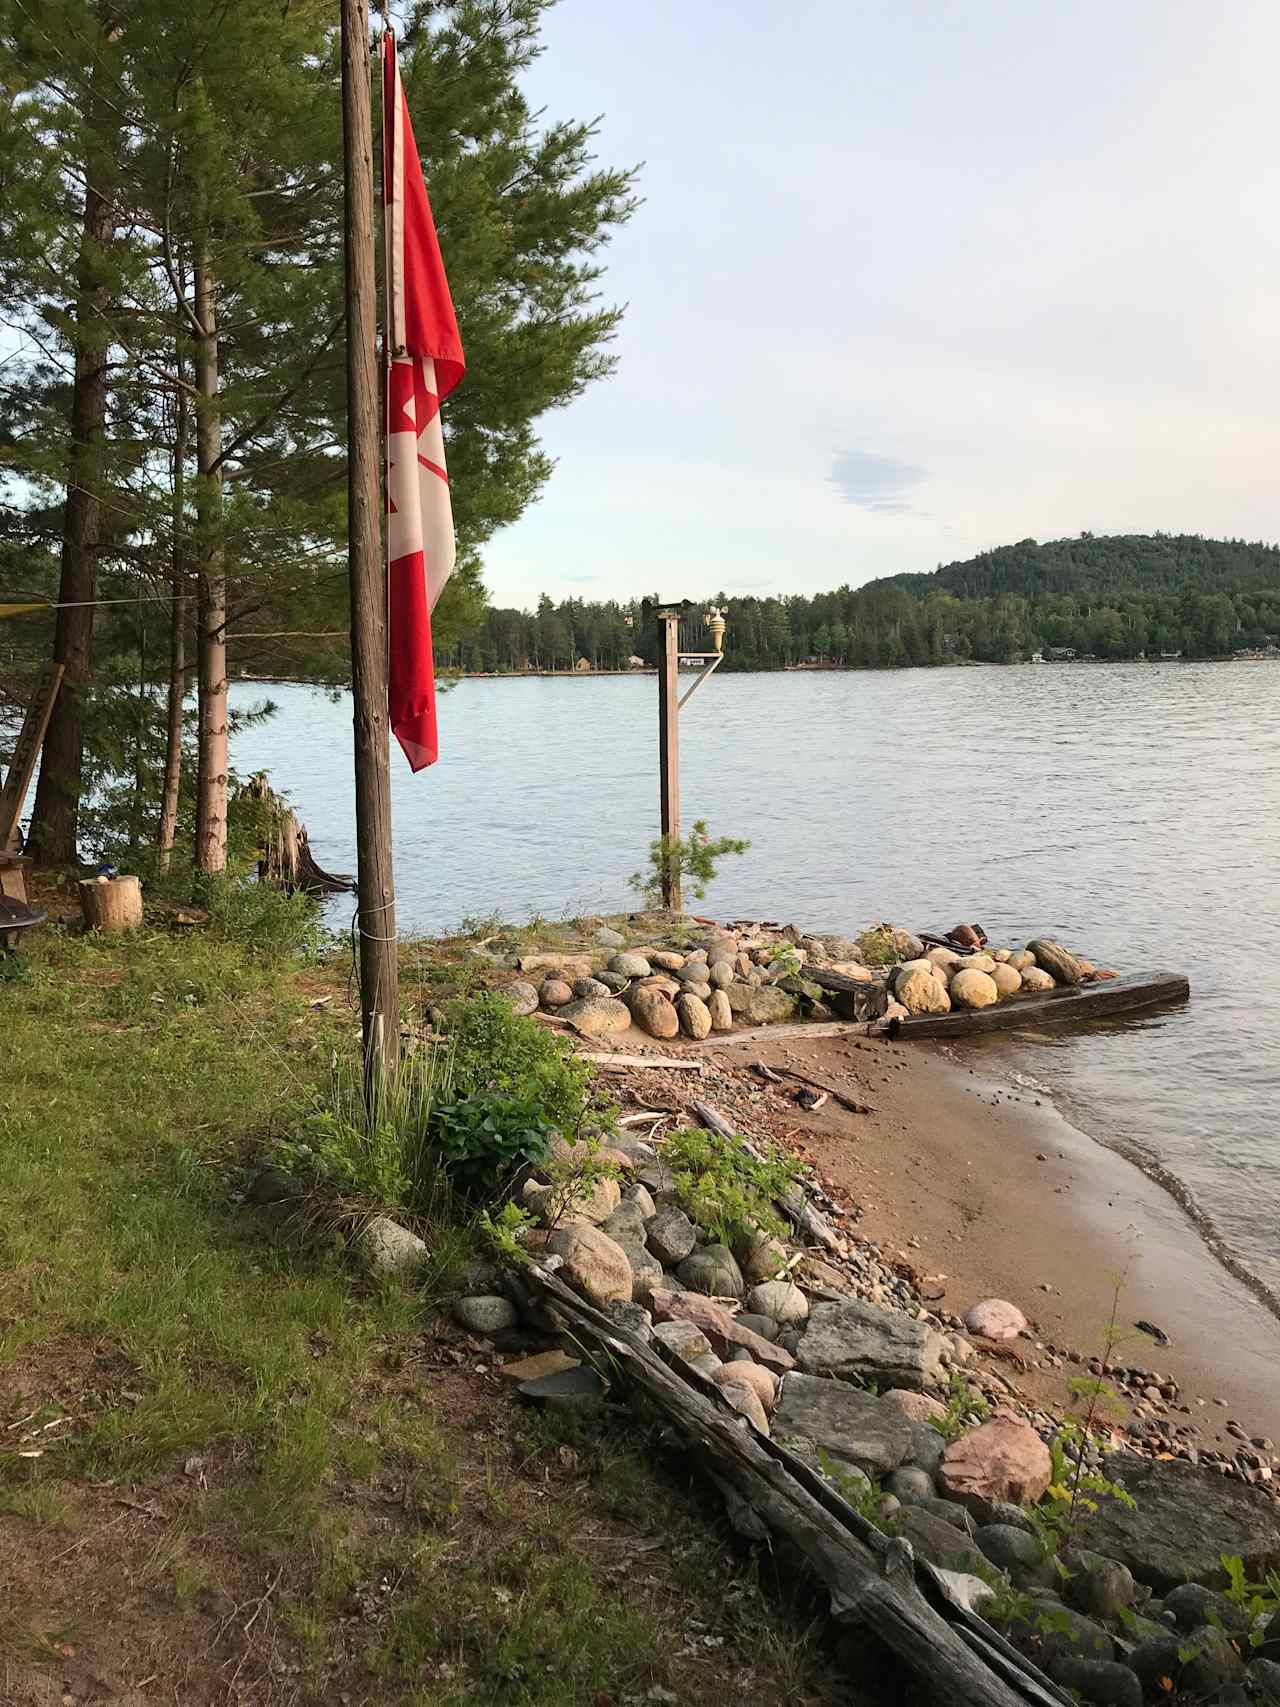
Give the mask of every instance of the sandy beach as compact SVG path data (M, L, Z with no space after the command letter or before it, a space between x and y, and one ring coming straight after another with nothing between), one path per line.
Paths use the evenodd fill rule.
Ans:
M835 1197L861 1206L857 1231L937 1281L927 1292L959 1315L977 1299L995 1295L1019 1304L1043 1344L1101 1356L1114 1310L1120 1329L1113 1362L1138 1365L1176 1380L1189 1413L1172 1419L1197 1425L1200 1446L1238 1447L1225 1426L1232 1419L1250 1436L1280 1437L1280 1321L1215 1258L1176 1199L1127 1160L1069 1124L1046 1097L991 1078L989 1062L971 1068L959 1047L853 1038L806 1038L793 1032L774 1041L716 1041L715 1058L746 1067L754 1060L804 1073L870 1106L869 1114L849 1113L832 1100L814 1114L796 1107L788 1119L793 1146L807 1157ZM1047 1354L1025 1340L1018 1343L1028 1367L1015 1375L1019 1388L1052 1408L1067 1407L1075 1364L1052 1367ZM1165 1347L1134 1326L1140 1319L1156 1325L1170 1337Z

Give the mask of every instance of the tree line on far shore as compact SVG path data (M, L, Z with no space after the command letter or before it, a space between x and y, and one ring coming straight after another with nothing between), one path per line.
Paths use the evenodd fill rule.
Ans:
M1222 657L1242 648L1263 648L1280 640L1280 547L1183 535L1086 535L1042 544L1028 539L925 574L894 576L811 596L741 597L720 593L707 603L723 608L727 623L724 669L763 670L822 664L855 667L924 666L968 661L1010 663L1059 649L1107 660L1157 656ZM570 670L585 662L594 670L619 670L656 663L657 633L644 621L640 602L553 601L544 595L532 611L490 607L473 629L443 649L442 662L463 671ZM681 644L694 652L711 646L700 605L681 624Z

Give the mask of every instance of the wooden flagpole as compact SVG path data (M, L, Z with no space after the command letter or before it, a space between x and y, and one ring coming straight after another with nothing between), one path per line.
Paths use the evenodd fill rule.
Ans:
M348 404L349 575L350 579L362 1026L368 1092L397 1065L399 1052L399 1007L389 757L385 568L381 548L380 505L381 497L374 256L372 136L369 93L370 59L367 0L340 0L345 196L345 257Z

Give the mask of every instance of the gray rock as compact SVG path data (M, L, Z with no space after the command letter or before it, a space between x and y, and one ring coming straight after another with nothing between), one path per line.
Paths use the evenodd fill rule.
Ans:
M653 1329L653 1338L663 1349L689 1361L712 1352L710 1343L700 1329L692 1323L681 1321L670 1321L657 1323Z
M676 999L676 1007L682 1031L693 1040L702 1040L711 1033L712 1022L709 1010L699 993L690 990ZM710 992L707 988L706 993L709 998Z
M602 947L613 949L621 949L625 947L626 939L624 935L611 927L603 926L595 932L595 940Z
M932 1477L936 1477L947 1444L942 1435L928 1424L912 1423L910 1427L910 1447L907 1462L925 1471Z
M937 1497L930 1499L918 1499L913 1502L919 1508L927 1511L971 1538L975 1537L978 1526L964 1507L944 1498Z
M1131 1572L1122 1563L1105 1558L1092 1551L1070 1550L1062 1562L1072 1574L1064 1587L1065 1598L1078 1610L1090 1616L1109 1622L1117 1618L1121 1610L1132 1607L1135 1596L1135 1584Z
M495 1295L462 1297L454 1302L453 1315L456 1322L468 1331L483 1335L490 1335L502 1332L515 1326L518 1319L516 1307L507 1297Z
M623 1201L600 1223L604 1232L610 1237L624 1244L644 1245L646 1241L645 1219L640 1205L632 1201Z
M1267 1704L1280 1704L1280 1664L1265 1657L1253 1658L1247 1668L1248 1683L1255 1699Z
M770 1342L776 1341L779 1331L779 1324L774 1318L759 1315L752 1312L740 1312L736 1318L737 1323Z
M669 1167L659 1159L637 1167L634 1174L635 1180L644 1185L659 1205L659 1212L664 1202L673 1194L675 1184L673 1175Z
M649 1311L636 1302L614 1301L605 1306L605 1313L617 1327L643 1342L647 1343L652 1337L652 1317Z
M723 1033L731 1030L733 1025L733 1012L723 988L715 988L707 1000L707 1005L714 1033Z
M632 1302L646 1304L651 1289L664 1285L665 1276L661 1265L644 1244L637 1241L615 1239L626 1256L631 1268L633 1279Z
M559 1009L571 1001L574 993L572 987L568 982L557 977L548 977L541 985L539 995L540 1006L544 1009Z
M979 1575L990 1569L980 1549L962 1532L924 1508L913 1505L904 1507L899 1515L900 1531L919 1553L931 1563L940 1568Z
M1196 1627L1184 1641L1184 1646L1196 1651L1183 1667L1177 1680L1181 1688L1196 1696L1212 1696L1245 1675L1243 1660L1226 1632L1212 1625Z
M733 959L721 959L713 963L710 968L709 982L713 989L725 989L733 982L735 973Z
M648 1247L663 1265L672 1266L688 1257L696 1245L696 1229L687 1215L677 1207L669 1206L659 1210L646 1224L645 1230Z
M853 1298L814 1305L799 1353L799 1365L805 1372L874 1381L882 1385L918 1391L941 1377L942 1335L899 1312L885 1310Z
M887 1478L884 1485L887 1491L893 1494L903 1505L935 1500L938 1496L936 1487L931 1476L921 1468L903 1466L893 1471Z
M898 1412L879 1398L843 1383L792 1371L784 1377L772 1423L776 1439L793 1438L878 1476L897 1468L909 1447L909 1430Z
M622 1187L622 1203L634 1203L639 1207L642 1221L646 1222L657 1214L657 1207L647 1188L636 1180ZM647 1229L642 1232L642 1237L647 1238Z
M1148 1699L1162 1699L1165 1693L1160 1679L1170 1678L1176 1681L1181 1668L1179 1649L1185 1638L1169 1632L1164 1634L1146 1637L1131 1648L1127 1657L1127 1663L1137 1676Z
M977 1544L992 1563L1006 1571L1017 1588L1051 1587L1057 1578L1053 1563L1036 1537L1012 1526L996 1524L979 1528L976 1535Z
M1103 1473L1126 1488L1137 1503L1133 1510L1105 1497L1089 1522L1089 1542L1095 1551L1125 1563L1138 1580L1162 1592L1189 1580L1215 1587L1225 1586L1227 1578L1220 1561L1223 1554L1241 1556L1249 1579L1260 1580L1280 1559L1280 1515L1269 1497L1214 1470L1179 1461L1156 1461L1118 1452L1107 1457Z
M580 977L573 982L572 987L573 995L580 998L599 997L609 997L612 993L609 986L595 977Z
M388 1276L397 1275L410 1275L422 1266L428 1254L425 1242L388 1216L378 1214L362 1225L357 1241L364 1261L375 1274Z
M1049 939L1035 939L1027 943L1027 949L1035 958L1037 965L1050 974L1060 985L1079 985L1083 976L1083 971L1076 957L1058 943Z
M628 987L629 981L625 975L606 970L596 974L596 981L602 984L610 991L615 994L622 992Z
M627 1029L631 1023L631 1014L625 1005L612 997L591 997L571 1001L558 1009L559 1016L572 1022L579 1031L590 1037L605 1037L615 1035Z
M519 1395L528 1401L548 1408L571 1409L593 1409L602 1404L606 1393L605 1385L595 1371L584 1365L520 1383L517 1389Z
M729 1248L721 1244L710 1244L697 1249L681 1262L677 1269L678 1278L687 1289L716 1297L741 1298L745 1290L745 1283L740 1269Z
M1142 1707L1143 1697L1142 1687L1135 1673L1125 1665L1115 1662L1065 1656L1056 1662L1052 1674L1056 1682L1077 1692L1080 1698L1093 1707Z
M1165 1597L1164 1606L1172 1614L1178 1630L1189 1632L1199 1626L1209 1624L1219 1625L1229 1631L1242 1632L1248 1628L1249 1619L1240 1607L1226 1597L1198 1583L1183 1583L1171 1590Z
M615 954L608 962L608 970L619 974L629 979L649 977L652 970L648 961L643 955L634 952L622 951Z
M976 1518L979 1525L1003 1525L1015 1527L1030 1535L1035 1533L1034 1524L1023 1508L1009 1501L975 1499L970 1500L968 1508Z
M745 1299L752 1313L770 1317L781 1326L795 1325L807 1319L809 1312L809 1303L803 1291L791 1280L763 1282L754 1286Z
M709 1379L714 1376L717 1370L722 1367L722 1360L713 1353L709 1352L696 1358L689 1360L690 1366Z
M535 1012L539 1005L539 991L530 981L518 980L505 987L502 992L518 1015L527 1016Z
M1011 1629L1031 1638L1035 1654L1051 1671L1056 1662L1063 1659L1085 1659L1109 1661L1115 1658L1114 1642L1107 1631L1084 1615L1063 1605L1052 1595L1041 1590L1033 1600L1029 1612L1015 1620Z
M795 999L780 988L773 986L763 988L746 985L735 981L723 989L733 1015L752 1024L780 1023L793 1017L795 1010Z

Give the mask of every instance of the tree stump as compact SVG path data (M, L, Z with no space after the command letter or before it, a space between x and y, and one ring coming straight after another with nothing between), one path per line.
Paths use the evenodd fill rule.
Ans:
M140 881L137 876L128 875L110 879L90 879L80 881L78 885L82 910L86 928L108 932L124 932L139 927L143 921L143 908Z

